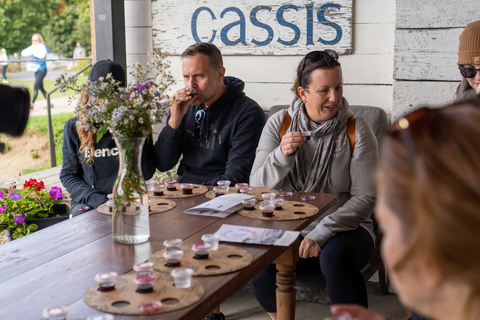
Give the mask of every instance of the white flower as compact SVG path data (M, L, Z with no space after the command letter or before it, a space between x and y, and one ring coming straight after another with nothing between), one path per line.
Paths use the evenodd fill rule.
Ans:
M139 123L142 124L144 123L144 120L141 116L138 120Z

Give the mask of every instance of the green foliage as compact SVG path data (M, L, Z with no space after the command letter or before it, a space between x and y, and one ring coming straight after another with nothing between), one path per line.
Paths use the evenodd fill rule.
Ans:
M32 159L37 159L39 156L37 152L33 152L32 150L31 155Z

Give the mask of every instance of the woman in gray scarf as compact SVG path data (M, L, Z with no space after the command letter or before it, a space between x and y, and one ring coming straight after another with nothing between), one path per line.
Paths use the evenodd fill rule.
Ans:
M322 272L326 279L328 292L332 304L348 302L368 306L367 293L361 270L368 261L374 245L374 236L371 216L375 202L374 171L378 158L377 141L368 124L361 117L355 120L355 143L352 149L347 132L347 121L353 114L349 109L349 104L343 96L342 72L337 53L331 50L309 52L299 63L295 82L292 89L296 97L289 108L278 112L268 119L261 136L250 178L250 185L284 190L338 194L337 204L303 231L305 238L301 241L299 251L300 260L297 264L297 274L303 272ZM264 309L268 312L272 319L276 319L275 290L275 266L270 266L254 278L251 283L254 294ZM286 134L280 137L279 133L288 113L291 118L291 123ZM311 131L311 138L307 139L305 132Z

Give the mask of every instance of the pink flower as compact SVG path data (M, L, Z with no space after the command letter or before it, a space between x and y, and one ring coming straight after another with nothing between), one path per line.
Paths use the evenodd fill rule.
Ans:
M14 220L15 224L19 225L24 223L24 222L26 218L23 214L20 214L16 216L15 215Z
M7 210L7 205L3 205L5 206L0 207L0 213L2 213L6 208Z

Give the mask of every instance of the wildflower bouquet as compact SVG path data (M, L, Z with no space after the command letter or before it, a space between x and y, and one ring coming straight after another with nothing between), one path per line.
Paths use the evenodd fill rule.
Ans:
M34 178L24 182L23 189L17 190L16 184L12 183L11 189L4 189L0 194L0 232L6 230L10 231L14 239L27 235L39 228L36 224L27 224L26 220L31 219L46 218L54 216L55 214L53 209L54 205L61 204L63 197L61 188L54 186L47 192L43 181L38 181Z
M169 62L165 60L165 57L156 52L148 52L154 58L148 61L145 68L139 63L134 64L131 69L129 82L124 89L110 74L96 82L88 81L81 85L77 84L77 77L68 77L65 73L56 79L56 86L62 93L69 89L82 96L76 106L75 113L79 115L76 126L81 126L87 131L91 131L96 134L97 142L110 129L114 137L134 138L148 136L152 131L152 125L162 122L167 113L168 107L168 97L166 93L169 86L174 82L173 77L168 70Z

